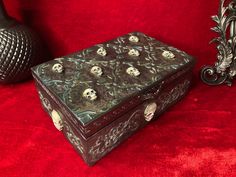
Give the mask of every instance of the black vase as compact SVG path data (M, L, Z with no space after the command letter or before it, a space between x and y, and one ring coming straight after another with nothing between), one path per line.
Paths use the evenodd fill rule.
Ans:
M3 2L0 0L0 83L10 83L19 82L28 79L31 75L30 68L35 65L40 63L40 60L42 60L43 55L41 42L34 32L33 33L30 29L19 23L15 20L7 15Z

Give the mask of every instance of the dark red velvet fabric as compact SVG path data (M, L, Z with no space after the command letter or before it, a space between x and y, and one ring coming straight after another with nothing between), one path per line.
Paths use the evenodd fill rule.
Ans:
M183 50L196 57L197 61L193 88L186 98L163 115L157 120L134 135L100 161L93 167L88 167L76 153L60 132L55 129L52 122L41 107L33 81L12 85L0 86L0 177L84 177L88 176L103 177L121 176L148 177L156 176L165 177L190 177L194 176L229 177L236 177L236 84L230 88L226 86L212 87L205 85L199 80L198 74L201 64L212 64L216 58L215 45L209 45L209 41L216 35L209 29L215 25L211 20L210 16L217 13L218 5L218 0L177 0L69 0L65 1L57 0L39 0L35 1L25 0L5 0L6 7L10 15L31 27L39 34L44 41L53 58L86 48L132 31L140 31Z

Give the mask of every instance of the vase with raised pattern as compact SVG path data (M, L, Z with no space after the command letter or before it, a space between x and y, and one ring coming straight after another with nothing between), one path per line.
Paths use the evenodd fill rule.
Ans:
M42 46L37 35L25 26L19 23L14 19L9 16L6 11L2 0L0 0L0 83L13 83L22 81L27 79L31 76L30 69L33 66L40 63L40 60L42 60Z

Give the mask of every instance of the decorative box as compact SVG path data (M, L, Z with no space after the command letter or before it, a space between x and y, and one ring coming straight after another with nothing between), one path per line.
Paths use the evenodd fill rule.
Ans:
M192 69L194 65L194 59L184 52L160 42L153 38L138 32L134 32L102 44L99 44L92 47L76 53L44 63L33 68L32 71L43 107L50 116L56 128L61 131L82 157L88 165L92 165L135 132L156 118L168 108L182 98L187 92L190 86L192 75Z

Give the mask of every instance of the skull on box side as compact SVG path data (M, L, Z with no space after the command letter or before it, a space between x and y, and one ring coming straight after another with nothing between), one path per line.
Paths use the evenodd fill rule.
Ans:
M148 122L152 120L154 116L157 109L157 105L154 101L153 103L151 103L148 105L147 106L144 112L144 116L146 121L148 121Z

